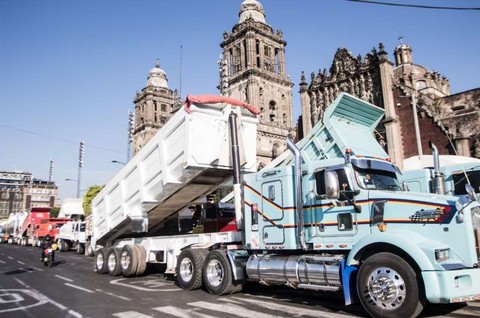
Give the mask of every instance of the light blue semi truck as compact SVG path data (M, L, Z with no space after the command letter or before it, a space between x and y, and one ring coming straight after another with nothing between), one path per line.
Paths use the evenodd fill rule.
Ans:
M254 281L269 285L285 285L296 288L343 293L346 305L359 301L372 317L414 317L420 314L426 302L437 303L453 303L480 300L480 252L479 248L480 224L480 206L472 192L468 200L446 195L416 193L403 191L397 178L398 168L389 161L386 154L373 136L373 131L383 116L383 110L347 94L341 94L325 112L323 120L297 145L287 141L292 154L277 161L277 165L241 176L242 160L238 154L247 143L236 143L235 132L239 129L234 125L230 125L232 151L233 181L236 194L236 217L237 231L228 238L209 242L199 239L187 241L183 236L164 237L165 242L161 243L159 238L117 236L115 240L106 239L108 231L96 240L104 245L96 253L96 268L98 272L106 272L105 263L116 259L112 248L122 248L118 255L122 273L131 267L129 245L140 247L141 262L168 262L167 257L173 256L178 284L187 290L203 287L212 294L221 295L240 291L246 281ZM93 217L102 212L101 202L108 199L107 192L94 200ZM179 253L163 252L163 245L175 243Z

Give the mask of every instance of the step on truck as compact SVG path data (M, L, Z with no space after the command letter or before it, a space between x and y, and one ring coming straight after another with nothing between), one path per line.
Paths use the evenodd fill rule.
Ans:
M467 200L451 196L414 193L403 191L397 179L398 168L390 162L382 147L376 141L372 133L384 114L382 109L343 93L326 110L322 121L297 145L287 139L291 155L282 156L275 166L256 172L248 154L255 150L255 107L240 108L235 101L211 104L199 99L177 113L142 150L105 188L92 202L93 239L96 243L95 267L97 272L129 276L143 273L147 263L165 263L167 273L175 273L179 284L185 291L202 287L212 294L221 295L241 291L247 281L319 291L343 292L346 306L358 301L373 317L416 317L427 303L453 303L480 300L480 251L479 247L480 207L472 190ZM161 219L176 212L189 201L206 194L221 182L199 182L211 174L224 179L233 170L237 231L163 236L150 236L162 223ZM190 147L208 149L202 154L213 156L202 163L188 156L196 151ZM214 157L229 147L232 151L228 159ZM181 144L181 154L173 150ZM201 129L192 135L190 129ZM212 135L204 139L208 129ZM154 153L156 162L148 156ZM176 161L180 165L168 167ZM184 127L179 122L192 124ZM216 137L215 130L223 137Z

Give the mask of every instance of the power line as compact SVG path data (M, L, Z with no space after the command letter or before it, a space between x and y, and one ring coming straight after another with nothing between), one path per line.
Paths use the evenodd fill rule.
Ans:
M0 123L0 127L18 131L29 134L41 137L59 141L61 142L73 144L77 145L79 141L74 141L57 137L43 134L19 128L13 127L8 126ZM118 151L102 147L89 144L85 144L85 146L92 148L115 153L123 154L123 152Z
M382 2L366 0L347 0L345 1L364 3L371 4L384 5L402 7L418 8L425 9L430 9L451 10L480 10L480 7L456 7L434 6L421 5L411 4L403 4L386 2Z

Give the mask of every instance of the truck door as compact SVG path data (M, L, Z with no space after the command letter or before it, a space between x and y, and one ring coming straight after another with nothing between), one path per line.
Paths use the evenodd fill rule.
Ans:
M357 213L355 210L354 196L355 194L353 184L349 174L345 167L341 166L334 168L321 170L315 173L315 183L316 193L312 193L310 197L310 207L305 210L305 221L307 237L311 243L332 242L340 243L345 242L351 242L358 230L357 217ZM325 178L327 171L332 171L338 181L340 191L337 199L328 198L327 194L328 190Z
M281 180L270 180L272 181L267 181L262 184L262 191L261 195L262 199L261 207L261 211L263 211L263 216L259 221L259 227L263 233L259 233L261 236L265 245L274 244L283 244L285 241L285 236L284 227L282 226L284 218L284 214L283 189Z

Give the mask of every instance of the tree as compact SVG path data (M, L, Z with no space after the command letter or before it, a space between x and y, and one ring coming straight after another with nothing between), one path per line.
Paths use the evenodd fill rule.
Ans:
M53 207L50 212L50 216L51 218L55 218L58 217L59 211L60 213L60 208L58 207Z
M86 217L91 214L91 207L92 201L95 197L104 187L104 185L100 186L101 185L94 185L89 187L86 193L82 204L84 212L85 217Z

